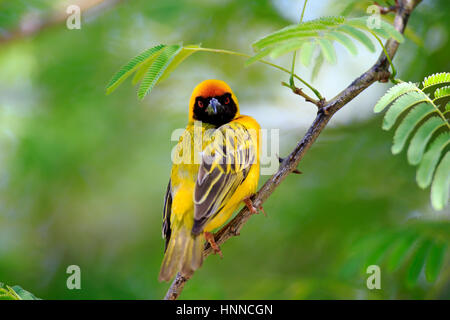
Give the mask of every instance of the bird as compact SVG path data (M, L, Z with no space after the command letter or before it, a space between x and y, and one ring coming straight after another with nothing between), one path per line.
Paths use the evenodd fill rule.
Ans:
M263 207L255 208L251 199L256 191L260 174L260 126L254 118L240 113L238 100L228 84L222 80L210 79L200 83L194 88L189 103L188 124L173 151L171 174L164 199L162 231L162 235L165 240L164 255L158 279L162 281L169 281L179 271L182 276L189 277L202 265L204 244L207 240L214 251L222 257L220 247L215 243L213 231L225 223L243 202L252 213L258 213Z

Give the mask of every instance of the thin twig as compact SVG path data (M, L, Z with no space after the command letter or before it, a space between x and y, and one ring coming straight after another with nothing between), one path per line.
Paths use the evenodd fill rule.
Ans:
M387 80L390 74L388 70L389 64L386 55L382 52L376 63L368 70L355 80L346 88L331 100L327 102L324 108L320 109L315 119L305 135L295 148L283 161L280 165L279 170L266 182L252 199L254 206L260 208L263 202L267 199L286 177L296 169L300 161L318 137L333 115L364 90L375 82ZM215 242L220 245L232 237L239 235L241 229L252 215L245 206L230 222L219 230L215 235ZM401 0L394 22L394 26L399 32L403 32L412 11L422 0ZM185 284L189 279L178 274L167 292L166 299L176 299L181 293ZM394 57L399 45L395 40L389 39L385 46L387 51L391 57ZM212 248L206 243L204 253L204 258L213 252Z
M32 36L52 27L66 27L65 22L69 15L66 12L67 6L72 5L77 5L80 9L81 13L83 17L89 13L98 10L105 10L119 3L124 0L77 0L67 4L66 6L56 6L53 12L44 15L35 13L30 13L26 14L22 17L17 28L12 30L6 30L0 33L0 45L12 43L17 40L27 37Z
M323 107L326 105L326 101L325 98L321 98L320 100L315 99L311 97L304 92L302 88L299 88L294 85L287 84L286 82L281 82L282 85L291 89L293 93L298 95L304 98L305 100L306 101L314 104L319 110L324 108Z
M297 51L294 51L293 55L291 71L291 75L289 81L290 86L293 88L295 85L294 78L296 57ZM308 0L304 0L304 2L300 18L299 23L300 25L303 21L303 19L306 7Z

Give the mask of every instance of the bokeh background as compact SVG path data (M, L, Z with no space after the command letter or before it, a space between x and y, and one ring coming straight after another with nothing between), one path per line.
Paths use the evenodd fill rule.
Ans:
M141 0L115 1L0 0L0 281L10 285L19 285L43 299L161 299L169 285L156 281L164 249L160 229L164 193L170 173L171 132L186 125L188 100L194 85L207 78L220 78L230 83L240 101L242 112L254 116L263 128L280 128L280 153L285 156L303 135L314 117L316 109L280 85L288 76L261 64L245 68L240 57L199 52L187 60L143 101L139 101L129 80L111 95L105 96L105 86L115 71L137 53L158 43L201 43L206 47L229 49L251 53L251 43L259 37L298 20L303 0L252 0L248 1L176 0L155 1ZM390 151L392 133L381 131L381 116L372 114L373 104L390 85L375 84L337 114L300 164L301 175L291 175L264 204L269 217L255 216L245 226L240 237L232 239L221 247L225 257L210 256L186 287L182 295L184 299L450 299L450 257L447 251L438 280L427 282L423 269L417 283L407 279L422 239L430 239L446 245L450 243L450 211L434 212L430 206L429 190L420 190L415 182L415 168L408 165L404 153L394 157ZM411 17L408 40L400 49L394 61L402 79L419 82L427 75L449 70L450 2L446 0L429 0L422 3ZM326 97L331 98L375 62L377 56L360 47L359 56L353 57L337 46L338 65L322 65L318 73L299 65L296 72L311 81ZM362 15L369 1L347 6L351 1L309 1L304 20L326 15ZM404 237L411 240L412 245L399 267L389 266L390 244ZM81 30L67 30L65 21L67 4L81 4L83 9ZM367 290L365 268L369 262L379 264L382 271L381 290ZM66 268L73 263L81 268L81 290L68 290ZM289 67L291 57L283 57L276 62Z

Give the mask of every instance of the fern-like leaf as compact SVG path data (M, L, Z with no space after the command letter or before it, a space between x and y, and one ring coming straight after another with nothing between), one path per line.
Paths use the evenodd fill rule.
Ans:
M378 28L369 28L367 21L367 17L363 17L354 19L347 19L343 17L326 17L288 26L264 37L255 42L253 46L257 54L249 59L247 65L259 60L268 55L275 58L290 52L299 50L302 51L304 43L308 43L305 48L311 50L310 43L317 43L320 48L325 59L331 63L335 63L336 59L333 43L338 42L342 44L350 53L355 54L357 53L356 47L353 41L355 40L360 42L371 51L375 51L375 47L369 36L364 32L368 32L387 38L391 37L400 42L403 41L403 35L397 31L394 27L385 21L381 21ZM311 54L307 51L306 58Z
M132 82L134 84L141 82L138 92L139 99L143 99L153 88L157 84L165 79L186 59L201 47L198 45L190 45L186 46L176 45L164 45L160 44L147 50L135 57L117 72L107 86L107 95L113 91L127 78L135 72Z
M356 55L358 53L356 45L354 43L351 38L347 36L343 33L335 31L332 31L325 37L331 40L336 41L342 44L352 55Z
M425 276L428 282L435 282L444 267L445 257L450 241L450 223L442 222L431 223L425 222L408 224L400 229L384 230L379 230L371 234L365 234L359 238L355 239L354 243L348 251L351 252L351 261L358 261L362 268L353 268L354 271L360 270L361 274L365 276L367 266L374 264L383 265L383 269L389 272L399 272L403 273L406 284L410 287L415 286L424 269Z
M449 198L450 180L450 152L447 152L441 161L439 165L436 170L435 177L432 184L431 189L431 200L433 207L438 210L442 210L447 204Z
M419 187L425 188L431 185L431 205L437 210L441 210L448 204L450 178L449 174L450 170L449 166L450 153L447 149L450 144L450 124L441 108L445 103L448 107L447 99L450 99L450 86L443 86L447 78L444 73L426 78L422 85L428 88L435 87L433 100L429 95L412 83L400 83L390 89L377 103L374 108L375 113L388 108L383 120L382 129L387 130L392 128L396 122L400 122L394 134L392 153L397 154L402 151L412 133L415 132L408 148L407 157L410 164L418 165L416 180ZM407 112L406 116L401 116Z
M403 42L404 38L402 34L395 29L392 25L385 21L381 19L379 21L379 25L374 24L373 27L369 22L370 17L361 17L359 18L349 19L347 23L349 25L359 29L368 31L376 34L385 38L389 38L390 37L399 42Z
M393 141L393 145L391 149L393 154L397 154L401 152L405 144L407 139L416 126L426 117L432 113L436 110L429 104L425 103L421 103L412 110L403 120L396 130Z
M331 42L332 41L330 41L326 39L319 39L317 40L322 52L324 57L326 61L332 64L336 63L336 55L335 50Z
M450 85L450 73L448 72L445 72L441 73L437 73L429 76L424 79L422 83L423 88L422 90L426 91L434 88L437 86L446 85Z
M306 42L302 45L300 53L300 59L301 63L305 66L307 66L309 65L315 48L315 44L311 41L307 41L309 42Z
M399 97L404 94L411 91L415 91L417 87L412 83L408 82L403 82L399 84L390 88L386 94L379 99L374 108L374 112L377 113L382 111L390 104Z
M439 88L434 92L434 98L433 102L437 105L443 106L447 104L450 100L450 86L447 86Z
M446 146L450 144L450 132L446 131L447 132L442 133L431 143L429 148L424 155L422 160L419 165L417 172L416 179L419 187L424 188L428 187L431 184L434 172L441 156L442 151L444 150Z
M146 50L140 54L135 57L120 69L112 78L108 84L106 90L107 94L109 94L115 90L118 86L134 72L144 63L149 60L150 60L160 53L163 48L165 48L165 45L161 44L158 45Z
M182 47L179 45L171 45L164 48L160 54L155 60L146 73L142 81L138 91L138 95L139 99L143 99L153 88L169 65L174 59L177 54L181 51Z
M442 268L443 263L446 250L446 244L441 242L435 242L430 246L429 252L426 263L426 267L425 271L426 279L430 282L434 282L437 278Z
M422 159L425 149L434 133L440 128L445 126L445 122L441 118L437 117L431 117L424 123L418 129L411 140L408 150L407 155L408 160L410 164L415 165L419 164Z
M25 290L21 287L17 285L11 287L7 285L0 283L0 300L42 300L35 296L31 293Z
M353 38L360 42L362 44L371 52L375 52L375 47L373 43L369 37L366 34L360 30L352 26L346 25L345 25L340 28L339 27L339 31L343 32L349 35Z
M427 104L427 96L423 93L419 91L413 91L403 95L398 98L387 111L384 118L382 127L384 130L388 130L392 128L401 114L413 106L419 104L419 102L424 108Z
M189 45L181 48L181 50L176 54L171 62L165 70L158 81L158 83L166 79L181 63L194 53L196 52L192 50L187 50L190 49L200 48L200 45Z
M258 52L257 54L246 60L245 65L246 66L248 66L264 58L270 54L271 54L271 49L270 51L269 47Z
M412 234L401 238L400 240L393 243L393 247L387 261L387 266L388 270L392 272L399 268L410 252L413 245L418 239L418 235Z
M413 258L407 272L407 277L406 279L408 286L412 287L416 284L420 274L425 264L427 256L428 251L431 245L431 241L429 239L425 239L419 246L413 257Z
M295 38L304 37L312 37L317 36L320 30L326 30L331 27L340 25L345 22L345 17L323 17L321 18L304 22L300 24L292 25L286 27L264 37L253 44L253 47L258 50L273 44L279 42L287 40L291 40Z

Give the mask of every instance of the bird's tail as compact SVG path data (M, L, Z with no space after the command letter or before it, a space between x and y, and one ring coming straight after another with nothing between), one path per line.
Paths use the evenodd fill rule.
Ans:
M203 248L204 238L203 234L196 235L192 235L188 228L182 225L173 227L175 227L172 233L168 244L165 253L162 263L159 276L159 281L168 281L174 276L177 271L180 271L183 276L191 276L194 271L202 265L203 257Z

